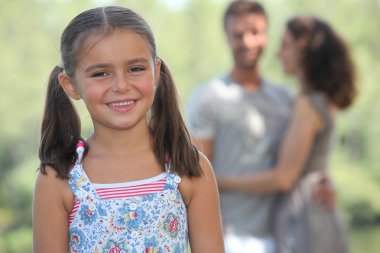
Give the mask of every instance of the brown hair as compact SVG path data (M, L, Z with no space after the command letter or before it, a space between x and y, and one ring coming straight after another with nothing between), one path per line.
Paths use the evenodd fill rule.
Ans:
M74 18L65 29L61 38L61 49L62 67L54 67L49 79L41 131L41 141L39 151L40 165L39 170L46 175L46 165L51 166L61 178L68 178L69 171L77 159L76 150L76 143L81 140L80 127L80 119L71 101L58 82L58 75L63 71L70 77L74 77L74 73L80 53L83 49L83 42L89 35L100 32L106 34L117 28L127 29L137 33L149 43L153 58L157 60L156 45L153 35L149 26L140 15L127 8L114 6L89 9ZM171 170L181 175L194 176L198 177L202 174L199 162L199 153L192 143L179 109L178 98L175 85L169 70L161 58L160 79L156 89L156 93L149 116L149 125L153 141L155 154L162 167L165 167L165 157L169 156L171 160ZM86 152L88 148L86 144Z
M307 84L307 89L314 90L325 94L330 101L340 108L346 108L352 103L356 95L355 76L354 65L347 46L343 39L334 31L328 23L315 17L306 16L302 17L295 17L289 20L286 27L293 38L297 41L303 39L305 43L301 53L301 66L303 66L305 80Z
M267 20L267 17L266 12L264 8L259 2L248 0L235 0L230 3L227 8L225 12L223 18L223 22L224 28L226 31L227 20L231 17L238 17L243 16L249 14L255 14L264 16Z

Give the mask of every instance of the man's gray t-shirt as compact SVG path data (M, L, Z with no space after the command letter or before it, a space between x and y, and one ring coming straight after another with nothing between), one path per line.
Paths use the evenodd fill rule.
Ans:
M194 92L189 102L188 113L188 120L190 132L193 137L199 139L209 139L213 141L213 152L211 161L216 175L236 175L268 169L274 166L282 137L286 128L292 108L292 97L290 92L283 87L264 81L256 91L247 91L241 86L233 82L227 75L221 78L212 80L199 88ZM274 195L255 195L249 194L220 192L221 210L225 232L231 233L241 236L265 237L270 235L270 220Z

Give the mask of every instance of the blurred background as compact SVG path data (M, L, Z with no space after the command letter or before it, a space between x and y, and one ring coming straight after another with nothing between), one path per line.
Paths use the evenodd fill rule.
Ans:
M32 231L31 209L36 171L39 164L38 157L39 129L45 96L48 75L53 67L59 63L59 41L62 30L75 15L84 10L92 7L113 4L129 6L143 16L151 26L156 37L159 56L167 62L176 81L184 109L191 90L204 81L229 69L231 62L222 28L222 15L228 0L132 0L126 1L98 0L0 0L0 205L0 253L31 253ZM303 13L314 14L328 20L343 37L348 41L357 66L359 90L360 94L354 106L338 116L338 136L331 167L332 176L338 190L339 205L342 209L349 232L350 241L353 253L380 253L380 171L377 165L380 154L380 22L380 0L262 0L270 19L270 41L265 53L261 68L266 77L293 87L296 82L284 76L276 57L284 22L292 15ZM82 105L78 103L83 122L83 136L87 137L91 130L90 120Z

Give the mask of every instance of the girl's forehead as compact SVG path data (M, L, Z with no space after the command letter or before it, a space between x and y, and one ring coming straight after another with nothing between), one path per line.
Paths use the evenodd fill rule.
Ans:
M130 45L139 44L143 43L144 44L148 44L147 39L141 35L130 29L122 28L115 28L111 29L95 31L91 33L83 40L82 45L82 49L86 49L89 50L97 46L98 44L111 43L118 40L122 40Z
M134 54L146 54L151 56L152 54L151 46L149 44L146 38L139 34L129 29L124 29L119 28L103 32L105 31L94 32L86 37L82 43L78 57L79 62L85 58L90 55L106 53L114 50L116 54L121 54L125 55ZM118 52L117 50L123 50Z

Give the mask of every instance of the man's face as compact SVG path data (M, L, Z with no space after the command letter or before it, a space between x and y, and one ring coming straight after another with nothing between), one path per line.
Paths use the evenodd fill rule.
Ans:
M262 53L267 42L267 22L266 17L260 14L248 14L243 16L237 17L228 17L226 24L226 32L228 43L232 51L236 67L243 68L250 68L254 67L257 63Z

